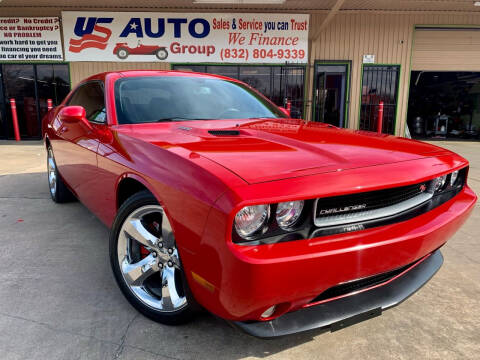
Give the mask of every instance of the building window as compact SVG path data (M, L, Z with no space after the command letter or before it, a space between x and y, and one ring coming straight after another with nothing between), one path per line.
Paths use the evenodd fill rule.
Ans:
M259 91L278 106L286 106L288 100L291 104L291 114L293 118L303 118L304 114L304 93L305 67L301 66L288 65L276 66L260 65L256 66L234 65L203 65L177 64L172 67L176 70L201 72L225 76L241 80Z
M41 120L48 110L47 105L50 98L54 106L60 104L70 91L70 82L68 65L64 64L0 64L0 138L13 138L12 114L9 100L12 98L16 100L17 113L21 137L23 139L41 139Z
M380 102L384 102L382 133L394 134L395 128L395 123L397 104L397 97L399 80L400 66L372 65L364 65L363 69L362 88L362 96L360 114L360 130L377 131L378 115Z

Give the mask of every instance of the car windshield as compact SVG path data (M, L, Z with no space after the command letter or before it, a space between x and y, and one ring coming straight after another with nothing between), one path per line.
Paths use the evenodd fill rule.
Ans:
M179 76L163 76L149 77L145 76L125 78L117 80L115 84L115 95L117 118L119 124L126 124L197 120L237 119L256 118L286 118L285 114L274 105L268 101L259 94L243 84L227 80L197 77Z

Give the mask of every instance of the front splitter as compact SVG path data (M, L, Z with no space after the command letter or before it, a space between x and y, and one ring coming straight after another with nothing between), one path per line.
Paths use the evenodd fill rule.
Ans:
M262 338L273 338L315 329L337 330L381 314L382 311L400 304L427 283L440 268L443 263L443 257L439 249L401 276L386 284L360 293L288 313L270 321L260 322L232 322L233 325L251 335Z

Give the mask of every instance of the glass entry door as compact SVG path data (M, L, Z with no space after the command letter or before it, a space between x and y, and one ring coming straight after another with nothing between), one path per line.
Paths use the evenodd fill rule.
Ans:
M16 103L17 113L20 135L22 139L41 139L41 120L47 112L47 100L52 99L54 106L59 104L63 100L70 90L70 83L68 65L64 64L4 64L0 66L0 73L2 80L0 86L0 138L13 138L12 114L10 104L10 99L14 98Z
M314 121L328 123L338 127L345 127L346 123L347 88L348 70L348 64L320 64L315 65L315 88L314 111Z
M16 103L16 108L20 133L22 139L29 139L39 137L40 131L40 125L38 120L35 83L34 66L25 64L3 65L3 75L5 95L5 102L7 106L7 127L10 132L6 135L10 138L13 138L12 114L9 99L14 98Z
M38 104L38 109L41 120L48 111L47 105L48 103L48 99L52 99L54 106L60 104L70 91L70 82L68 65L41 64L36 66L36 80Z

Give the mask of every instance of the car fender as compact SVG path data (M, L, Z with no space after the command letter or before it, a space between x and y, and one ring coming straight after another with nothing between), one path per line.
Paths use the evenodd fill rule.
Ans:
M155 190L150 184L148 181L147 181L141 176L135 173L130 172L126 172L119 176L118 178L115 185L115 193L118 194L118 189L120 184L124 179L129 178L135 180L139 182L152 193L159 203L162 205L163 203L159 195ZM116 202L116 207L119 208L118 199L117 197Z
M173 196L176 200L172 203L172 193L162 193L165 191L172 191L171 184L162 181L160 177L153 174L145 175L130 168L123 172L115 181L115 194L117 194L121 181L127 178L135 180L142 184L148 190L149 190L163 208L170 222L174 235L176 239L188 239L188 241L182 241L178 244L180 252L187 251L193 254L198 245L205 226L206 220L212 204L198 200L195 200L186 192L184 199ZM178 215L185 211L178 210L179 204L183 204L188 210L197 204L196 210L193 212L198 214L195 218L187 217L196 224L195 227L198 231L190 231L192 227L192 223L185 223L185 219ZM117 210L118 208L118 197L115 202ZM198 217L200 210L203 215ZM178 193L178 189L174 190ZM202 203L201 207L198 206Z
M137 181L143 185L156 199L163 209L172 227L172 230L175 237L175 227L173 224L172 218L167 207L156 189L143 177L138 174L131 172L126 172L120 176L117 180L115 187L115 194L119 195L118 194L118 189L120 184L124 179L129 178ZM117 209L119 208L118 199L117 195L116 202Z

